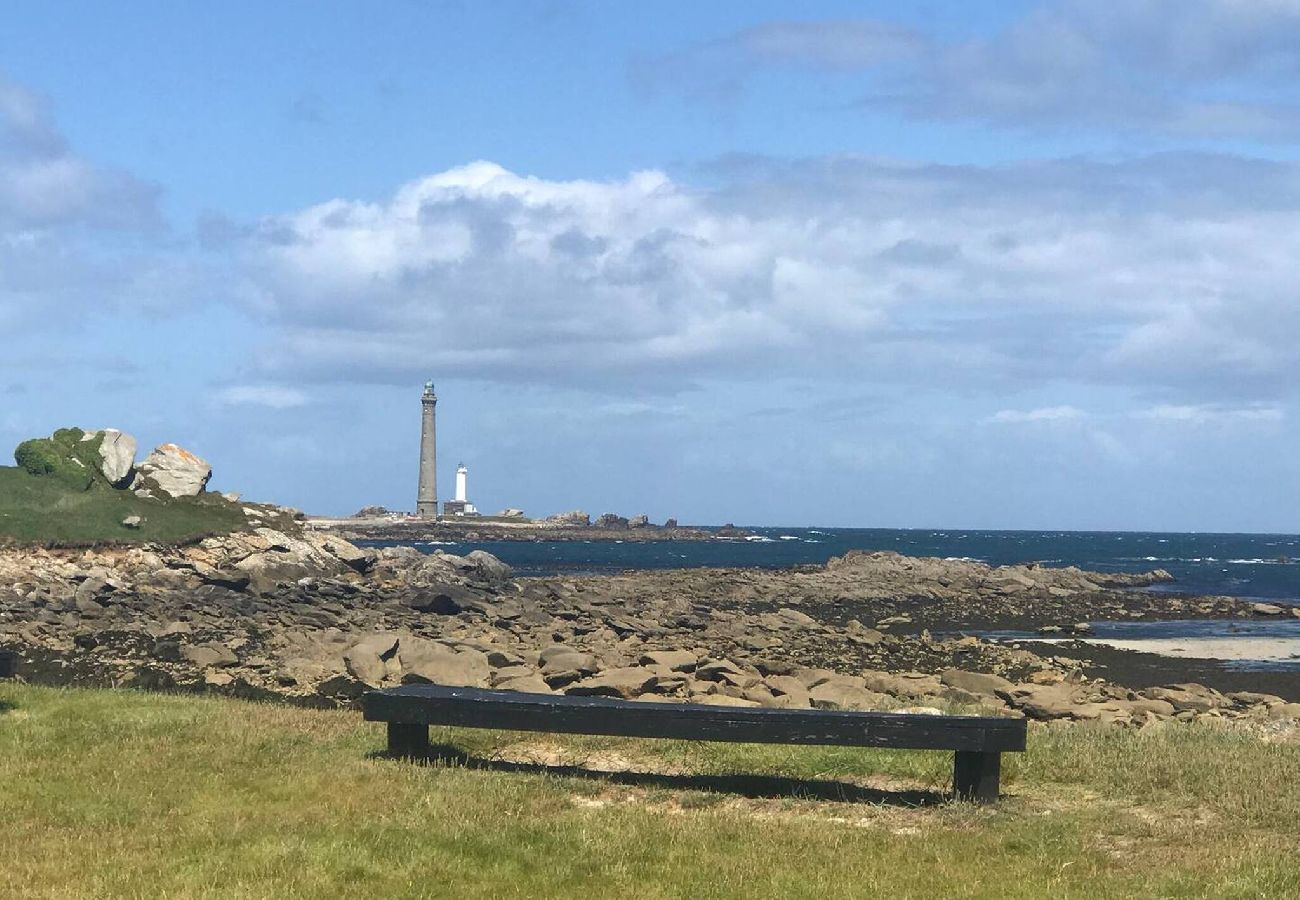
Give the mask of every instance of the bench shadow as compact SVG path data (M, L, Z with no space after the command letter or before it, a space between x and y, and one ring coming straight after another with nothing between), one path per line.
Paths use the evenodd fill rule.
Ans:
M587 779L621 785L732 794L754 799L793 798L914 808L938 805L951 802L948 793L930 790L882 790L834 780L795 778L782 776L729 774L670 774L634 771L606 771L575 765L551 765L540 763L510 761L474 756L452 745L433 744L426 755L418 758L400 757L385 751L370 753L371 758L402 759L419 764L446 764L481 770L546 775Z

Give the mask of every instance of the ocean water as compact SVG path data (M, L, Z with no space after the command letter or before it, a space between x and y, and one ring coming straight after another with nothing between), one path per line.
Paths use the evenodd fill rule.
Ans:
M1300 605L1300 535L1109 532L927 530L926 529L752 528L753 538L709 541L476 542L414 545L427 553L439 548L459 554L482 548L510 564L522 575L595 574L626 570L698 567L783 567L801 564L820 564L851 549L896 551L910 555L973 559L996 565L1031 562L1109 572L1139 572L1163 567L1177 580L1157 589L1200 594L1222 594ZM367 542L372 546L391 546L398 542Z

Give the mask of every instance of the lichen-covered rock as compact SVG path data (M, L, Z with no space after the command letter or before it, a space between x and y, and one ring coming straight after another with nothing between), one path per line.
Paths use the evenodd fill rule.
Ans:
M212 468L206 461L189 451L173 443L159 445L140 465L130 488L138 493L143 490L155 494L159 492L173 498L196 496L204 490L212 474Z

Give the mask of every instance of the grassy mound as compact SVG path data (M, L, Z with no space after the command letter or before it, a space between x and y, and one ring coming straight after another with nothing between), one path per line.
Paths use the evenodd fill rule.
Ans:
M434 736L477 758L531 759L576 765L574 770L413 764L382 758L383 730L346 711L320 712L215 699L0 685L0 895L27 897L578 897L963 897L968 898L1299 897L1300 745L1280 732L1271 740L1207 725L1171 725L1131 731L1102 727L1032 728L1029 753L1006 756L1005 800L994 809L944 803L910 808L902 802L918 792L946 789L951 756L939 753L638 741L435 729ZM800 799L797 786L829 781L876 789L865 802ZM582 772L596 767L627 768L643 775L596 778Z
M195 498L148 500L88 478L73 478L47 474L37 476L20 467L0 467L0 538L9 538L23 544L50 544L73 545L113 542L180 542L211 534L226 533L246 527L245 518L237 504L232 504L216 494L202 494ZM121 525L125 517L139 515L142 521L140 527L132 530Z

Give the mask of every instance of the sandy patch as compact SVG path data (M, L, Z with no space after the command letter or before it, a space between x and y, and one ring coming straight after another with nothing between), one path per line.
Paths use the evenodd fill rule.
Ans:
M1300 660L1300 638L1241 637L1237 638L1219 637L1193 638L1143 639L1081 638L1073 637L1068 639L1039 640L1044 643L1060 643L1066 640L1106 646L1116 649L1137 651L1172 657L1202 659L1281 661Z

